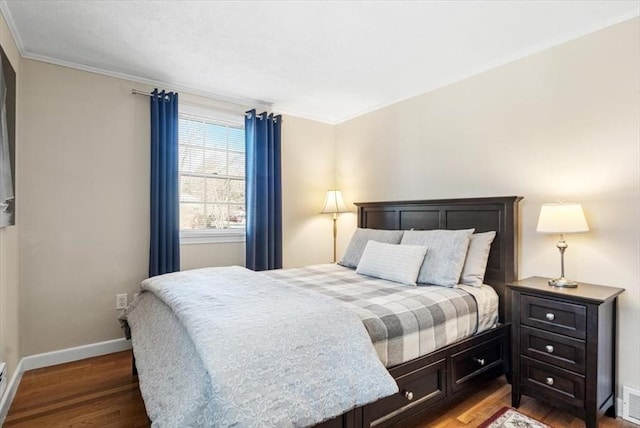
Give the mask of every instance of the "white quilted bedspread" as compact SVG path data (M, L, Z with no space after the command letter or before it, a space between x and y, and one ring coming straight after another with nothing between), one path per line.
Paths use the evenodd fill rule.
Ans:
M200 358L208 379L200 381L198 388L208 388L207 414L180 415L182 426L288 427L313 425L398 391L397 385L379 360L364 326L356 314L328 297L276 280L240 267L200 269L164 275L145 280L142 284L143 291L150 291L170 308L190 338ZM174 410L192 407L188 403L175 403ZM146 391L147 395L171 393L169 391ZM160 426L162 420L172 420L162 415L153 426ZM192 396L176 397L176 400L194 400ZM127 316L135 317L135 305ZM142 384L144 367L140 367ZM136 319L135 324L142 323L144 319Z

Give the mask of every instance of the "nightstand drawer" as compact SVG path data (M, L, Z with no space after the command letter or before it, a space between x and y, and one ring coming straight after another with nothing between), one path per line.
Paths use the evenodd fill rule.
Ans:
M570 404L579 408L584 408L585 400L585 379L584 377L550 365L536 361L523 356L521 358L521 383L525 389L535 390L549 401L560 400Z
M520 320L522 324L553 332L570 336L580 339L586 339L586 306L582 305L569 303L551 299L531 296L526 294L521 294L521 307Z
M586 353L584 341L533 328L521 326L521 353L534 359L576 372L580 374L585 374L585 357Z

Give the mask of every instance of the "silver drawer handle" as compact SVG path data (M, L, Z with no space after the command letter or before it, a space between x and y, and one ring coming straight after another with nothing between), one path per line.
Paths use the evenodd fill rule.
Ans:
M547 377L546 380L546 384L551 386L552 385L554 384L554 379L551 377Z
M545 347L547 352L551 354L552 353L554 352L554 347L551 345L546 345L546 347Z
M474 361L481 366L484 366L485 364L485 359L483 358L475 358L474 356L473 361Z
M555 315L552 313L547 313L545 316L547 320L552 321L555 319Z
M410 401L413 400L414 396L412 392L410 391L405 391L404 394L405 398Z

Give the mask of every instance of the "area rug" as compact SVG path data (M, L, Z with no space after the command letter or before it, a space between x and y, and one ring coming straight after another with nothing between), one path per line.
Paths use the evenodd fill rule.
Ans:
M512 408L504 407L487 420L477 428L551 428L551 427L522 414Z

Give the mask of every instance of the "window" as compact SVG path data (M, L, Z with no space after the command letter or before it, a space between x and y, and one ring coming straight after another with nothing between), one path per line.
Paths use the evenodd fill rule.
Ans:
M244 116L226 115L200 108L180 106L179 119L179 188L181 243L226 242L243 241L245 233L245 149Z

